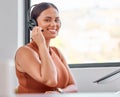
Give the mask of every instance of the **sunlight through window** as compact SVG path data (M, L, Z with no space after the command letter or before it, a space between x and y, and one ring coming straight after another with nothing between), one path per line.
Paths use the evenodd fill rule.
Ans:
M120 0L63 0L31 0L31 5L41 2L51 2L55 4L58 8L60 12L61 22L62 20L62 26L58 36L52 43L52 45L54 45L58 47L63 53L66 57L67 60L69 64L88 63L94 63L113 62L119 62L120 60L120 5Z

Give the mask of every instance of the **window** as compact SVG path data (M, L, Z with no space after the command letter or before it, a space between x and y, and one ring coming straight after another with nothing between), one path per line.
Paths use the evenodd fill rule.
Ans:
M67 60L69 64L74 64L93 63L113 63L120 62L120 5L120 0L63 0L31 0L31 5L44 1L46 1L54 3L58 8L60 12L61 22L62 20L62 26L58 36L52 43L52 45L54 45L58 47L63 53L66 57Z

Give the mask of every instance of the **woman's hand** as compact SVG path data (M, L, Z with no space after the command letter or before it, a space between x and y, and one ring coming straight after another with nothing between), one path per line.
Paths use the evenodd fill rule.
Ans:
M45 94L58 94L60 92L56 91L46 91Z
M45 43L45 37L44 39L42 28L41 28L37 26L33 28L31 36L32 40L39 46L40 44Z

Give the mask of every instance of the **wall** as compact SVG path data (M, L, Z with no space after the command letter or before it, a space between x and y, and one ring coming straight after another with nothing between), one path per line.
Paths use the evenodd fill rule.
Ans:
M23 25L23 20L22 22L23 14L23 0L1 0L0 3L0 35L1 33L0 38L0 94L3 93L11 93L11 90L13 93L13 87L14 89L17 83L15 78L14 65L14 57L16 50L19 46L23 44L23 30L24 32Z
M7 0L4 0L0 1L0 15L1 13L0 18L0 29L1 33L0 38L0 45L1 43L0 50L0 61L8 61L8 60L13 58L14 53L17 47L17 31L18 33L17 28L17 0L13 0L12 2Z

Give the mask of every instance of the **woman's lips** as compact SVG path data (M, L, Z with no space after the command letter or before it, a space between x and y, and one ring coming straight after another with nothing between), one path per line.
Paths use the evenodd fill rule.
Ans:
M52 33L56 33L58 31L54 30L47 30Z

